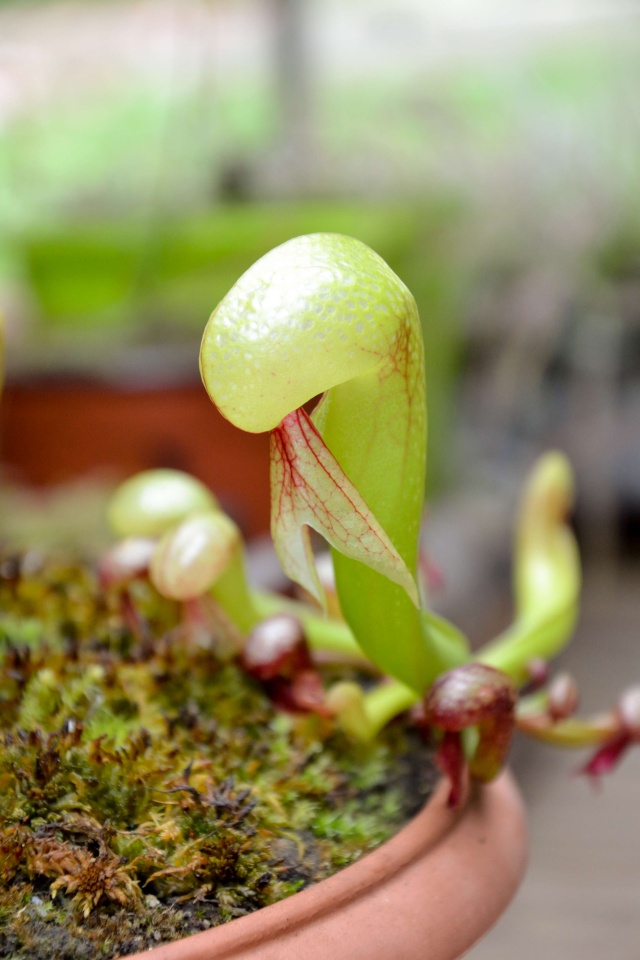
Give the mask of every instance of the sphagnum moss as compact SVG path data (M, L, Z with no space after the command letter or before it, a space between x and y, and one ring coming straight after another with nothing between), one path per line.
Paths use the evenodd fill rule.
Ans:
M386 840L424 800L432 783L424 750L401 723L392 726L372 744L350 744L330 722L316 715L294 717L275 711L259 686L233 664L216 658L216 637L204 636L184 623L180 605L161 599L147 583L135 584L124 607L117 588L103 590L89 567L30 556L0 558L0 723L0 955L18 960L112 957L186 935L272 903L329 874Z

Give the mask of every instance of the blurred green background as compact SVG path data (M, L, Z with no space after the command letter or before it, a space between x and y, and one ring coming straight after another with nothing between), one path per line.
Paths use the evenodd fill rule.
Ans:
M435 492L469 474L492 477L523 461L543 442L571 443L582 429L579 394L585 375L620 400L627 423L636 409L634 355L640 309L632 293L640 281L640 37L636 8L628 4L470 2L270 0L118 0L66 3L26 1L0 4L0 303L8 323L8 383L40 376L116 377L139 359L144 380L196 376L196 353L204 322L220 297L255 258L292 235L320 229L355 234L378 250L414 291L424 321L431 411L430 489ZM630 493L628 477L614 480Z

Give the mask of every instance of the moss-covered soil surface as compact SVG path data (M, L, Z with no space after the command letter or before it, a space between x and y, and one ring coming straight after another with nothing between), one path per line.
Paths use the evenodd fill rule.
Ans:
M371 746L350 744L327 720L315 715L293 716L275 712L259 685L215 654L221 640L215 629L189 622L180 606L160 599L145 582L136 582L126 595L119 589L103 591L92 568L33 554L0 557L0 956L14 960L73 960L124 955L219 924L285 897L347 865L388 838L422 805L435 780L428 750L405 724L395 724Z

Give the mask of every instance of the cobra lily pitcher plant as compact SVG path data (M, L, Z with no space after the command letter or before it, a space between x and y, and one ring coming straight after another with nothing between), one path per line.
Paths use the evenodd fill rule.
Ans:
M431 610L418 559L426 464L427 416L422 329L413 295L377 254L356 239L335 234L316 234L293 239L265 255L242 276L213 312L203 336L200 359L202 380L216 408L240 430L270 433L272 532L275 548L286 575L304 590L306 602L255 590L247 581L240 531L198 480L174 470L148 471L122 484L110 504L110 524L121 539L102 560L102 577L121 584L123 605L131 578L148 575L162 595L181 601L192 625L212 617L225 624L229 657L235 657L285 710L313 710L333 719L351 738L369 740L399 714L411 709L419 726L437 743L437 760L450 781L449 804L459 804L465 776L488 782L503 768L515 728L554 745L595 748L583 771L595 777L611 769L627 747L640 739L640 686L627 690L612 709L595 717L577 717L578 695L575 681L566 674L553 675L549 663L569 642L576 624L581 580L579 554L569 520L573 498L573 472L562 452L547 452L533 467L523 492L515 530L513 623L499 636L475 652L459 629ZM377 679L362 685L350 679L325 687L316 665L322 659L347 661ZM330 546L332 564L313 552L312 530Z

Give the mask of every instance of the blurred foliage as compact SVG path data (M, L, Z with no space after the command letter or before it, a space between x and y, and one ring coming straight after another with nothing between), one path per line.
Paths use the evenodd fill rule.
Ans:
M43 550L67 549L70 554L95 555L110 545L112 538L106 519L107 504L115 485L111 477L93 477L84 478L42 491L13 484L4 476L0 491L0 515L2 526L2 542L5 549L13 551L26 551L33 543Z
M209 62L183 76L174 63L152 77L144 72L18 113L0 128L0 287L10 291L9 327L22 324L8 364L24 368L33 356L38 363L71 351L108 362L116 349L157 342L196 344L205 320L221 296L254 259L290 236L319 229L355 234L380 252L414 292L425 326L431 410L431 465L441 480L464 336L483 313L476 306L491 293L489 313L500 298L508 304L514 287L543 263L563 274L563 300L596 302L606 287L637 275L640 268L640 122L636 108L640 77L640 34L619 24L612 29L519 34L512 50L507 34L458 50L452 42L446 56L396 64L394 70L316 64L310 120L313 147L305 196L278 203L286 177L279 106L273 78L253 65L226 78Z
M396 262L409 256L421 233L434 235L449 216L446 204L434 205L425 217L426 228L421 228L417 214L406 207L335 203L261 204L220 208L205 214L159 220L152 226L129 220L96 221L68 225L32 233L25 238L22 249L29 282L37 298L43 321L55 325L107 324L111 332L114 325L153 319L154 324L177 325L201 331L203 320L240 274L258 257L276 245L297 234L324 230L355 233Z
M194 344L194 373L203 321L238 277L262 254L293 236L316 231L333 231L355 235L376 249L404 279L417 299L425 325L428 382L433 412L431 419L431 478L438 484L443 467L438 451L449 422L451 400L448 388L457 363L459 340L456 322L464 289L463 278L446 257L448 231L456 218L456 206L444 201L412 209L406 206L334 203L262 204L222 208L208 214L158 222L151 233L134 221L108 221L76 224L32 234L23 241L25 271L41 317L39 340L49 332L53 340L69 341L71 350L79 328L94 327L93 348L108 362L116 345L190 338Z
M637 209L640 126L634 106L640 81L640 40L631 30L628 35L579 36L541 45L534 42L513 54L500 49L494 57L455 57L418 73L412 70L324 78L315 91L313 120L315 150L312 188L323 196L357 195L429 197L443 188L503 208L501 187L520 188L522 202L537 203L541 193L564 204L590 190L592 203L607 203L606 222L620 214L631 201ZM263 170L278 161L272 154L278 135L278 107L272 87L258 74L228 83L204 73L187 83L174 78L153 85L148 78L86 93L23 113L0 129L0 274L20 274L21 264L15 246L26 231L57 223L116 214L152 222L180 212L201 210L219 201L229 169L246 166L254 176L259 192Z

